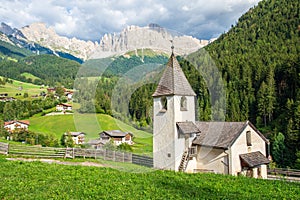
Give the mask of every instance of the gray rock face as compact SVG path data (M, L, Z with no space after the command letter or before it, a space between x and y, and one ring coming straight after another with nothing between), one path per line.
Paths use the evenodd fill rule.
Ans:
M101 58L110 56L115 55L123 54L126 52L138 49L150 48L151 49L169 53L171 52L172 41L175 48L174 50L177 55L183 55L191 53L203 47L210 42L207 40L199 40L190 36L183 35L173 32L167 30L155 24L151 24L145 27L129 26L120 33L118 34L105 34L100 41L100 45L96 48L95 52L90 56L93 58Z
M20 30L29 41L37 43L54 51L59 51L63 52L68 53L76 57L86 60L92 52L93 52L97 45L98 44L90 41L85 41L74 38L69 38L61 36L58 35L52 27L48 27L43 23L34 23L32 24L24 27L20 29Z
M172 31L167 30L155 24L150 24L145 27L129 26L119 33L106 34L101 38L99 42L85 41L74 38L69 38L58 35L52 27L48 27L43 23L34 23L19 30L18 35L28 42L35 43L50 49L54 52L58 51L68 53L76 57L86 60L90 58L103 58L116 55L121 55L129 51L148 48L162 52L170 53L172 44L170 41L172 41L175 48L174 51L177 55L185 55L193 52L206 45L211 41L205 40L199 40L190 36L182 35ZM2 24L2 28L13 34L16 30L11 29Z

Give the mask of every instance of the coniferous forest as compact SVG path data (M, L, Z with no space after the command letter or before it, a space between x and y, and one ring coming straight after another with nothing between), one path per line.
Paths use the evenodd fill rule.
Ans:
M227 101L226 120L231 121L241 121L249 119L252 122L270 139L273 158L278 165L282 167L287 166L300 168L300 75L300 10L299 1L295 0L269 0L261 2L242 16L234 27L229 32L222 35L217 41L206 47L206 49L215 62L222 74L223 80L227 90L226 103Z
M211 104L215 104L209 98L209 93L214 91L208 91L209 83L204 81L197 69L208 63L208 57L212 58L221 74L223 83L226 89L226 113L224 117L226 121L244 121L249 120L259 128L271 142L271 150L273 158L278 167L287 167L300 168L300 53L300 10L299 1L279 0L269 0L261 2L242 16L229 32L222 34L216 41L205 47L206 54L202 51L189 55L187 60L179 59L182 68L198 97L198 120L210 120L212 112ZM133 94L129 106L131 117L143 124L152 122L148 115L152 102L146 100L154 91L156 87L150 84L142 87ZM191 63L199 65L194 67ZM211 80L215 82L221 80Z

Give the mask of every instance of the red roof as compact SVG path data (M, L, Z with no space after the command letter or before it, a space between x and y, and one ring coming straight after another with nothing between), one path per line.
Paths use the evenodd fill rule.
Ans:
M72 107L72 105L64 103L61 103L57 105L60 105L68 107Z
M5 126L19 122L20 123L28 125L30 124L30 121L28 120L14 120L12 121L4 122L4 126Z

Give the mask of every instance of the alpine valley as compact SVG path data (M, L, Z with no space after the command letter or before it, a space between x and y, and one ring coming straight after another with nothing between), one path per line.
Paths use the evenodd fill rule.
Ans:
M150 24L144 27L132 26L127 27L119 33L107 33L97 41L84 41L79 39L60 36L51 28L42 23L35 23L19 29L13 28L2 22L0 28L0 65L1 87L12 86L11 80L33 83L40 86L72 89L75 88L78 93L74 92L75 103L81 104L78 113L94 113L110 115L137 128L151 132L152 122L152 96L160 76L162 67L153 67L153 65L166 63L171 52L171 40L175 47L175 51L183 71L198 97L197 101L198 111L197 116L199 120L215 120L212 114L215 108L223 107L220 102L210 97L213 92L207 88L213 88L216 82L223 83L226 93L222 98L226 103L224 116L218 115L228 121L242 121L249 120L270 140L273 163L277 167L288 167L300 169L300 35L300 3L296 0L266 0L259 3L239 18L238 22L227 32L221 35L218 39L202 40L188 36L173 33L156 24ZM21 92L14 91L19 94L15 102L0 102L0 118L5 121L16 119L27 119L39 113L46 112L56 104L51 101L59 101L54 99L42 103ZM146 65L154 68L143 80L142 85L123 77L133 72L133 78L138 74L142 74L150 69L136 67ZM220 79L214 79L212 72L204 79L199 69L209 69L211 65L211 57L221 75ZM122 85L130 96L115 95L115 90ZM120 106L116 108L111 103L115 102L128 102L124 107ZM92 95L86 91L96 91ZM104 68L98 67L105 64Z

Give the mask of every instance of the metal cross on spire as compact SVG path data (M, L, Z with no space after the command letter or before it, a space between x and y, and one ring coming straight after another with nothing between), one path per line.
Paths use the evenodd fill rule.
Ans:
M173 55L174 53L174 47L173 40L170 40L171 44L172 44L171 48L172 52Z

